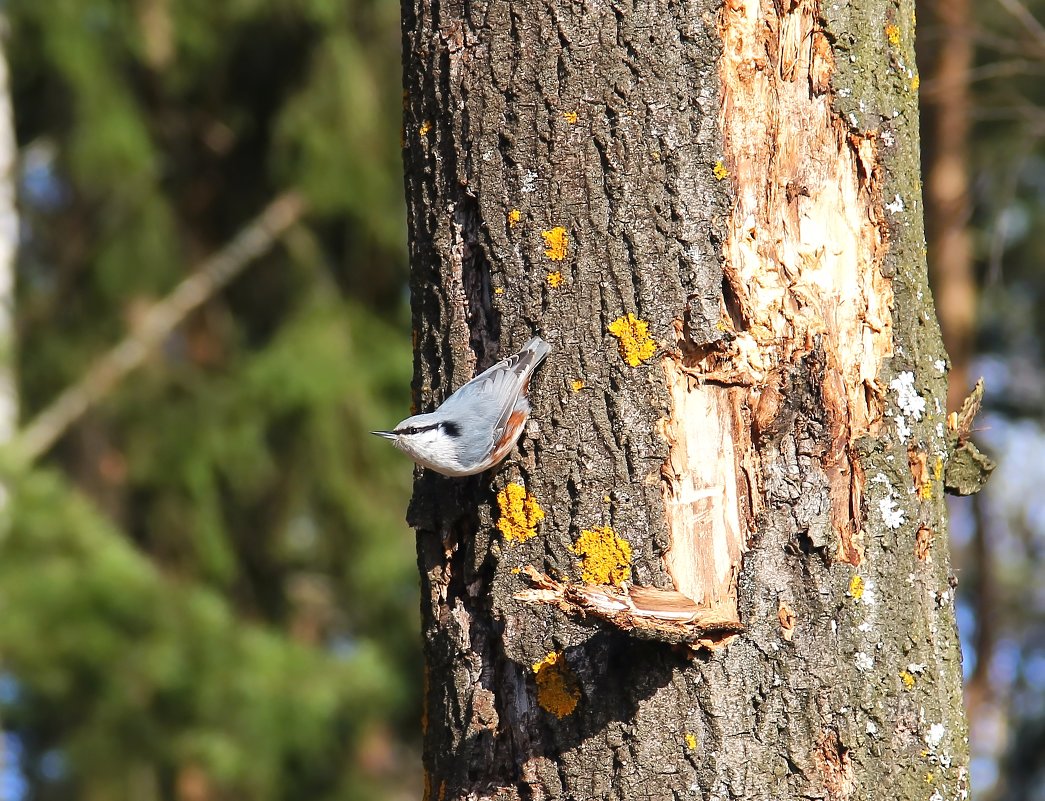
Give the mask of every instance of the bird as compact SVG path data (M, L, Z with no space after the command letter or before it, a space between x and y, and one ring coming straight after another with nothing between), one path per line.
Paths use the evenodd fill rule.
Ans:
M538 336L533 338L518 352L501 360L463 385L432 412L408 417L389 431L370 432L389 440L417 464L446 476L459 477L479 474L497 465L508 456L521 434L531 411L527 393L531 375L551 351L551 346Z

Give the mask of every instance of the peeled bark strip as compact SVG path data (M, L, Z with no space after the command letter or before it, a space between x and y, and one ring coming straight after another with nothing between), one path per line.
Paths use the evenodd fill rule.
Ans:
M967 776L958 651L942 495L948 447L943 410L943 354L926 284L920 211L912 3L702 2L644 4L404 0L406 189L410 219L417 408L429 410L475 372L539 332L554 348L532 383L533 422L511 459L493 474L458 481L420 472L409 516L417 531L427 672L425 754L429 799L962 799ZM694 652L708 621L731 638L727 646ZM909 453L926 466L915 483Z

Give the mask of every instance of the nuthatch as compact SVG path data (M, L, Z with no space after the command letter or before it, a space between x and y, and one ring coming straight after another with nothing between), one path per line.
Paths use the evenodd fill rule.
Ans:
M418 464L447 476L466 476L480 473L498 464L509 454L521 434L530 412L530 406L526 396L531 375L552 349L549 344L535 336L517 353L498 362L462 386L431 413L415 415L404 420L391 431L371 432L389 440Z

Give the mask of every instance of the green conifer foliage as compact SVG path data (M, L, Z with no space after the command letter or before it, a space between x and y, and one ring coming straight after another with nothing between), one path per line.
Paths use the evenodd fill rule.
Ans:
M398 6L389 0L11 0L5 4L15 115L22 155L21 203L25 235L19 261L18 358L24 420L31 419L142 319L142 310L163 297L288 188L303 194L308 214L226 289L188 316L161 348L72 427L42 461L10 478L12 524L0 543L0 722L17 740L30 796L42 799L374 799L418 791L410 749L418 714L417 599L412 537L403 520L410 468L368 433L406 415L410 372L401 168Z

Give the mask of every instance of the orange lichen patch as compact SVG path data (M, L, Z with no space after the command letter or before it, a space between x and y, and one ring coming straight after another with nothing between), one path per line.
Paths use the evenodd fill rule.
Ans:
M688 749L692 750L696 750L698 743L696 735L692 733L685 733L685 742Z
M544 241L545 247L545 256L553 261L561 261L566 258L568 250L568 235L565 228L560 225L551 229L542 231L541 235Z
M510 483L496 495L501 514L496 526L509 542L523 542L536 535L536 528L546 515L535 498L521 484Z
M785 600L778 600L778 618L781 628L781 633L784 639L789 642L793 639L797 619L794 609Z
M915 552L916 558L922 561L930 561L932 545L934 540L934 532L928 527L923 525L917 530Z
M506 214L509 228L513 228L521 221L521 211L518 209L512 209Z
M609 527L605 526L583 531L570 550L581 557L582 580L588 584L605 585L619 585L630 578L632 550L630 544L619 536Z
M609 332L617 338L621 357L632 367L638 366L652 357L656 351L656 344L650 336L648 321L637 318L629 312L626 316L620 317L613 321L608 327Z
M884 30L887 38L890 44L895 47L899 46L901 39L901 32L899 27L895 23L890 23L886 25Z
M913 688L916 682L915 676L910 672L906 670L902 670L899 675L903 686L907 689Z
M563 116L567 123L571 125L576 124L578 120L578 116L577 112L573 111L566 111L568 112L563 112Z
M428 120L424 120L420 125L418 129L419 136L425 136L429 133L432 128L432 123Z
M910 88L912 92L918 92L920 85L920 75L916 74L911 80L910 84Z
M865 583L863 578L859 574L854 574L851 578L849 583L848 594L856 600L859 600L863 597L865 589Z
M564 280L563 274L559 270L551 273L546 276L546 280L549 286L554 289L559 287L563 284Z
M724 180L729 176L729 172L721 160L718 160L713 169L713 174L716 179L720 181Z
M538 704L546 711L561 719L575 710L580 698L580 685L575 675L566 663L564 654L560 652L550 652L545 658L533 664L532 669L535 674Z
M585 387L585 381L578 379L571 382L571 388L574 393L578 392Z

